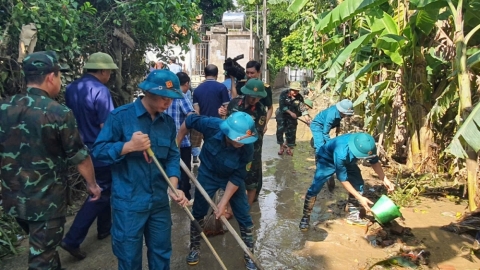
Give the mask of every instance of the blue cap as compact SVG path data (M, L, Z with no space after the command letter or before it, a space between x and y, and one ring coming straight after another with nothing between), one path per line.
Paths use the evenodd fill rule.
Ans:
M184 97L180 89L180 83L178 77L171 71L161 69L163 70L155 70L150 73L145 80L138 85L139 88L147 92L149 92L155 95L162 96L174 99L180 99L184 98Z
M221 123L220 127L223 133L229 138L234 141L244 144L250 144L255 142L258 138L258 133L255 127L255 123L253 119L249 114L242 112L235 112L226 119Z
M374 139L370 134L364 133L353 133L355 134L351 134L349 139L348 144L350 150L356 158L362 159L363 158L371 158L375 157L377 153L376 146Z

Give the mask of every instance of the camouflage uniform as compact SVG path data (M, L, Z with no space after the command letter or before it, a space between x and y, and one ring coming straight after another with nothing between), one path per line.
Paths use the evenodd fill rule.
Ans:
M291 148L296 145L296 132L298 123L297 119L292 118L290 114L285 111L289 110L297 115L297 117L308 114L308 109L304 102L303 96L299 93L293 98L289 96L290 89L282 91L279 98L279 106L275 113L277 125L277 129L276 133L277 139L277 144L282 145L284 144L284 139L283 134L285 134L286 142L287 146Z
M271 86L268 84L264 83L264 87L267 94L267 96L261 99L260 102L265 108L266 112L272 105L273 107L273 96ZM256 201L259 195L261 189L263 185L263 181L262 180L263 178L261 168L261 155L260 157L260 172L257 176L258 182L256 189L256 197L255 201ZM238 82L237 81L236 87L238 95L243 95L241 89L245 84L247 81L247 79L245 79ZM251 172L255 171L255 170L253 162L252 165ZM255 146L255 151L254 156L256 152L257 154L257 146L255 143L254 148ZM260 132L262 137L258 140L263 140L263 134L264 133ZM260 156L261 154L261 149L262 145L259 146L260 152ZM263 142L257 142L257 144L259 143L263 144ZM256 159L256 157L254 157L254 162ZM247 189L249 188L247 183Z
M67 107L56 102L43 90L29 87L25 94L18 94L0 101L0 177L3 185L2 190L4 211L15 217L20 225L29 235L30 252L29 257L29 269L61 269L57 248L62 239L66 212L66 185L68 169L68 163L75 165L80 163L88 157L88 151L81 139L73 113ZM44 75L64 69L59 66L54 52L39 52L28 55L24 60L23 67L25 75Z
M258 140L254 144L254 156L251 165L250 169L247 174L245 181L247 190L253 190L257 189L257 184L261 181L262 177L262 155L263 135L263 131L265 126L266 118L266 111L264 106L261 102L257 102L254 107L251 107L245 103L245 96L237 96L236 98L232 99L227 108L227 116L235 112L239 111L247 113L252 116L255 122L256 129L259 133Z

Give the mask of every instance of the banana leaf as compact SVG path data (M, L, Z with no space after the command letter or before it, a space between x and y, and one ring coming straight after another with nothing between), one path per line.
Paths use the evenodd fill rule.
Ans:
M344 68L343 66L352 53L360 49L364 43L370 40L371 36L372 35L368 34L359 37L336 55L332 63L326 76L324 77L329 78L335 78Z
M362 76L368 72L375 66L381 63L387 62L386 61L382 59L371 63L369 63L356 71L347 77L345 80L346 83L349 83L354 81L358 78Z
M326 33L338 26L341 23L346 21L350 19L356 15L385 3L388 0L346 0L336 7L324 17L320 20L316 26L316 31L322 33ZM295 0L299 2L301 0Z
M444 151L453 155L458 158L467 158L467 154L462 143L462 139L464 141L477 152L480 150L480 140L477 138L480 138L480 103L478 103L470 114L458 130L451 142Z
M294 0L290 5L287 10L291 12L297 13L310 1L308 0Z

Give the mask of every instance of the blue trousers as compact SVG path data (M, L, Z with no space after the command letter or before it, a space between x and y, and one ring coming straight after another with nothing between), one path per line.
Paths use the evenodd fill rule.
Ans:
M181 169L181 177L178 184L179 189L183 191L185 195L185 197L189 200L191 200L191 196L190 191L191 188L190 179L183 169ZM192 153L192 148L190 147L181 147L180 150L181 158L182 160L188 168L190 171L191 169Z
M335 164L326 161L320 156L316 156L316 169L312 183L310 187L307 192L307 196L317 196L325 184L335 172ZM347 179L351 184L358 192L362 194L363 192L364 181L362 177L361 172L357 164L352 164L347 167Z
M85 238L92 223L97 219L97 234L103 234L109 232L111 228L111 221L110 190L112 179L110 167L97 167L95 170L95 176L98 184L103 190L100 198L96 201L90 202L90 196L86 199L82 207L77 214L71 227L63 240L64 243L73 248L78 248Z
M253 222L249 212L250 207L249 206L246 193L245 183L243 181L231 198L230 203L234 215L240 227L249 228L253 226ZM212 198L217 190L221 188L225 190L229 179L216 178L214 173L204 173L199 171L198 180L209 196ZM210 206L200 192L195 192L194 197L194 203L192 209L192 214L196 220L203 219L208 212Z
M112 209L113 224L111 232L112 234L112 246L113 252L118 260L118 270L142 270L142 257L143 239L145 236L145 242L148 249L147 254L149 269L156 270L166 270L170 269L170 259L172 250L171 243L171 224L172 226L170 207L168 206L153 208L153 209L141 212L125 210Z

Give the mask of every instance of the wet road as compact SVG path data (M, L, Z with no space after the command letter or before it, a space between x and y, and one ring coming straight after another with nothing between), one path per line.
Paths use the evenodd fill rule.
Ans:
M304 195L311 182L314 169L313 151L308 144L311 136L309 129L303 124L299 123L297 134L297 145L293 157L277 155L278 148L275 136L276 122L272 119L269 124L267 133L264 139L264 148L263 152L264 170L263 188L258 203L254 203L251 212L255 226L255 252L265 269L356 269L363 268L365 261L371 258L386 258L388 250L373 248L364 239L364 228L347 225L343 220L344 214L336 203L348 196L338 184L333 193L328 192L326 188L319 194L312 214L311 229L306 233L299 232L298 225L302 212ZM189 266L185 263L189 242L189 219L181 208L172 204L172 238L173 250L170 269L207 270L221 269L216 260L202 240L202 252L198 266ZM440 230L438 226L431 226L426 224L448 224L451 220L441 220L437 215L430 219L428 223L421 221L427 216L407 218L413 222L410 226L414 229L414 233L421 235L423 240L437 250L438 262L449 260L458 265L465 262L452 256L465 242L458 237ZM82 246L89 256L82 261L78 261L61 249L60 254L63 266L70 270L97 269L117 269L117 261L111 250L110 237L98 242L96 238L95 223ZM229 232L209 239L228 269L244 269L243 251ZM18 255L0 260L0 269L25 269L27 264L27 249L28 241L24 240L21 245L26 248ZM462 206L454 206L450 203L440 205L436 202L431 204L431 213L437 205L440 213L447 208L458 207L451 211L461 211ZM371 168L362 168L365 179L371 179ZM148 269L146 254L146 247L144 247L143 260L143 269ZM74 217L68 217L66 230L68 230ZM233 218L230 223L238 231L238 225ZM468 266L456 269L475 269ZM413 213L403 212L408 217ZM446 241L451 245L443 245Z

